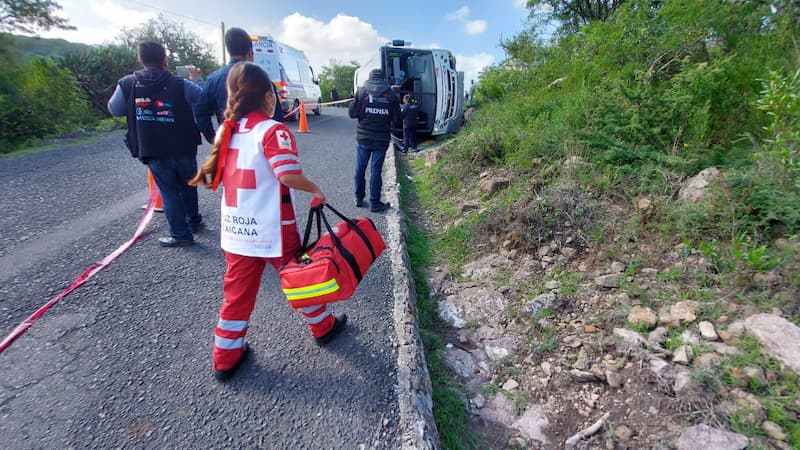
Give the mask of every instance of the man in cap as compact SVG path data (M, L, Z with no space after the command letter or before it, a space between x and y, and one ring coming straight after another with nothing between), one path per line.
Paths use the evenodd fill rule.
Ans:
M199 212L197 188L186 183L197 171L196 155L198 146L201 142L192 112L192 107L202 90L191 81L172 75L168 70L166 50L159 42L147 41L138 44L138 57L144 68L120 79L107 107L112 116L127 116L126 142L132 155L148 166L163 199L163 208L170 230L170 236L157 239L162 247L181 247L194 244L194 234L200 231L202 224L202 216ZM199 76L199 68L190 68L190 80L196 80Z
M365 172L371 158L369 209L373 212L382 212L389 208L389 203L381 201L382 179L382 171L384 159L391 140L391 132L393 124L398 124L401 116L398 98L386 81L384 72L380 69L375 69L370 72L369 78L362 87L358 89L354 100L349 107L349 116L357 120L357 136L355 180L355 197L354 202L357 207L366 207L364 200L366 189Z

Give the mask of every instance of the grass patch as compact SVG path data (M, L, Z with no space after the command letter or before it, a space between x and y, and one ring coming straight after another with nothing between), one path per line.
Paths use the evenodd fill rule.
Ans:
M453 449L481 449L478 438L468 429L469 411L466 391L445 366L443 358L444 343L435 330L443 326L438 318L436 300L430 294L424 270L434 264L434 253L430 244L431 240L427 234L409 221L408 228L407 245L418 305L421 339L425 349L426 359L433 388L432 398L434 419L439 432L442 448ZM406 209L414 200L415 192L414 187L405 176L408 167L401 165L401 185L400 190L401 202Z
M580 283L583 279L583 274L571 271L562 270L555 273L554 279L560 283L560 287L559 288L562 294L568 296L577 294L581 289Z
M57 149L61 149L67 146L75 146L95 142L107 137L108 132L120 129L112 119L108 119L102 122L95 128L88 129L75 137L46 139L44 140L30 140L24 145L14 149L9 152L0 152L0 160L11 160L20 158L34 154ZM124 118L122 124L124 127Z
M800 384L796 375L790 372L781 370L781 366L779 362L762 354L757 340L753 336L745 335L740 338L739 347L743 354L728 357L723 360L723 372L722 379L724 383L731 387L736 387L749 392L756 396L766 412L767 419L779 425L786 433L788 443L794 448L800 448L800 422L798 418L798 407L797 400L800 394ZM748 415L748 411L744 410L733 414L730 419L732 428L741 433L751 437L765 435L760 424L752 424L742 419ZM766 376L762 381L756 378L740 376L745 368L754 368L762 370Z
M440 437L442 448L453 449L475 449L480 448L477 437L470 432L468 426L469 412L464 389L450 374L444 363L442 353L444 349L444 345L440 337L435 333L429 330L419 330L426 352L426 358L433 387L432 397L434 418Z

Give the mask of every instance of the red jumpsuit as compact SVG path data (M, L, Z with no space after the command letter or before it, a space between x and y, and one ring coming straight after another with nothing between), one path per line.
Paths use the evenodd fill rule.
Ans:
M233 367L242 356L244 341L265 266L270 263L276 270L295 256L301 245L290 189L279 182L282 176L302 173L293 136L284 125L273 121L261 112L252 112L239 121L224 162L222 180L225 190L222 200L222 244L227 266L223 286L224 298L215 332L213 358L215 370L227 370ZM313 335L321 338L334 327L335 319L324 304L299 310ZM265 204L280 208L279 220L273 220L275 226L265 228L263 218L276 219L275 211L259 211L258 207ZM280 256L252 256L267 252L276 253L276 244L280 243ZM248 235L252 233L259 236L256 242ZM248 204L245 195L256 199ZM261 202L261 197L278 200ZM242 207L244 212L240 212L236 207ZM262 132L263 136L252 136ZM247 238L249 243L242 244Z

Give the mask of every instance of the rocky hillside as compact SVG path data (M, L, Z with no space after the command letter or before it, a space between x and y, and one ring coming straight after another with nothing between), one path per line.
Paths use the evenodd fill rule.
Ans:
M798 272L800 239L781 239L775 244L793 257L778 270L742 272L733 277L722 277L708 253L682 245L668 247L644 234L632 240L623 230L607 229L605 239L592 239L580 220L551 223L554 238L530 252L519 246L512 234L491 234L462 268L443 259L425 272L442 326L438 331L446 345L442 355L450 372L463 384L472 428L490 448L723 449L787 449L800 447L798 379L800 372L800 328L784 316L797 320L799 303L789 282ZM511 179L484 173L471 198L461 198L461 210L455 222L445 223L430 219L437 213L413 201L411 211L416 225L436 237L474 214L485 214L486 199L514 186ZM720 174L712 168L682 183L678 201L697 202L704 200L709 179ZM634 205L607 203L595 221L607 223L650 207L649 198L639 198ZM412 177L439 161L443 147L429 149L408 162Z

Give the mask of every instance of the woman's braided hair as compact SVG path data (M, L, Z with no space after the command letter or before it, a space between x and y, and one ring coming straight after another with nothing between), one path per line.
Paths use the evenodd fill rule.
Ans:
M265 95L272 92L272 82L267 73L258 65L243 61L233 65L229 72L227 79L227 107L225 113L225 121L221 126L222 132L217 132L212 151L207 160L202 164L197 173L188 183L193 186L201 184L209 189L213 186L222 147L227 146L239 120L245 115L254 111L266 109Z

